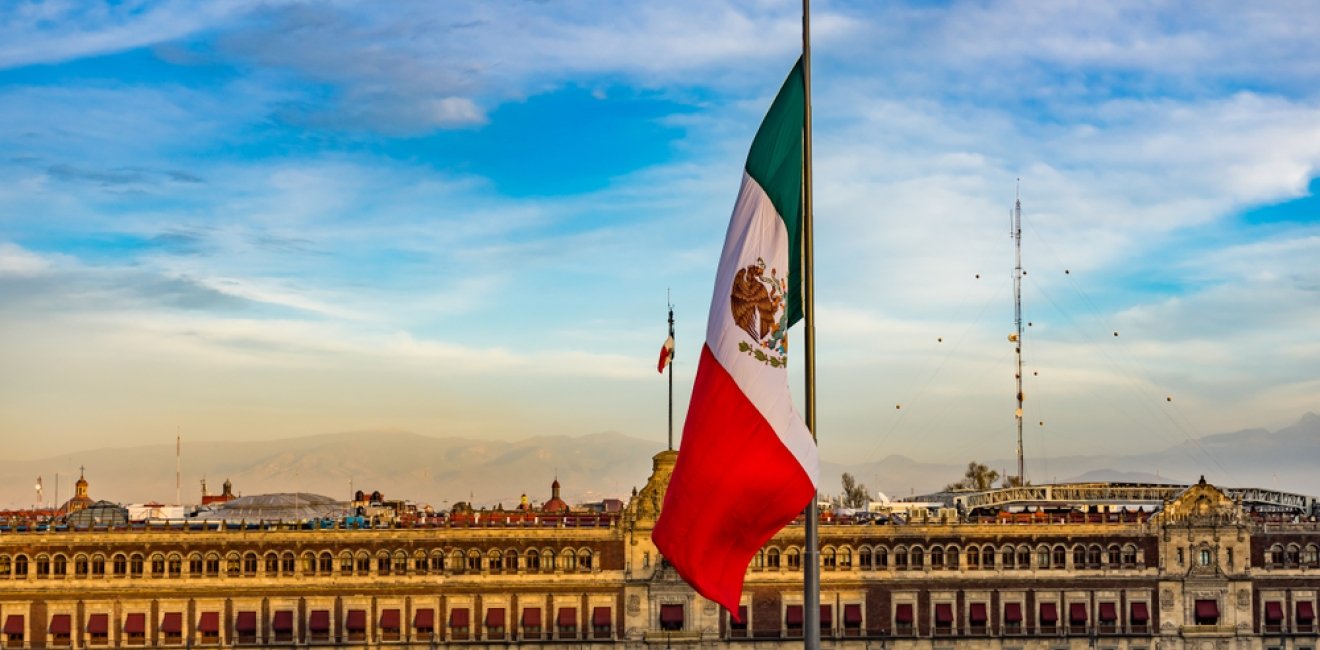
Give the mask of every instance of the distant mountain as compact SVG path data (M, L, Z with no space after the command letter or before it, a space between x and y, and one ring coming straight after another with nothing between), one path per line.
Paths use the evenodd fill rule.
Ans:
M203 476L211 493L218 494L225 479L231 480L238 494L301 491L346 499L352 490L381 491L386 498L404 498L442 508L467 499L479 505L516 505L523 493L536 503L549 499L552 481L559 478L563 497L572 503L626 496L649 476L656 443L611 433L576 436L542 436L514 442L430 437L411 433L374 431L330 434L259 442L183 442L182 502L198 503ZM70 468L61 473L61 501L71 496L76 465L86 464L91 497L119 502L175 502L175 457L173 444L132 448L102 449L31 461L0 460L0 502L14 508L31 506L22 498L32 494L33 477L44 474L47 502L54 501L54 478L51 468Z
M1274 432L1262 428L1210 435L1154 452L1137 454L1107 454L1029 459L1028 476L1035 483L1099 481L1190 484L1204 475L1209 482L1235 487L1257 487L1320 496L1320 416L1307 412L1297 423ZM1016 464L1016 459L961 459L948 463L921 463L899 456L891 456L878 462L846 465L822 463L822 492L833 493L839 490L841 473L848 472L872 489L882 491L893 497L934 492L961 478L969 461L975 460L1001 471Z
M203 476L211 493L219 493L223 480L230 479L239 494L300 491L347 499L352 490L380 491L388 498L402 498L444 509L468 499L480 506L515 505L523 493L536 503L550 498L550 483L557 477L562 485L562 496L572 504L615 497L624 499L649 476L652 456L660 449L656 443L609 432L578 436L540 436L512 442L424 436L406 432L365 431L256 442L184 442L182 502L197 503ZM1309 412L1295 424L1273 432L1258 428L1212 435L1152 453L1075 456L1030 460L1028 476L1035 482L1108 481L1191 484L1203 474L1209 482L1235 487L1257 487L1320 495L1320 416ZM86 465L92 498L123 502L175 502L175 447L168 445L96 450L31 461L0 460L0 507L27 507L33 504L33 477L44 476L47 502L54 502L54 470L60 471L60 500L69 498L78 465ZM821 492L827 495L839 492L841 473L848 472L870 488L895 498L933 492L961 478L968 461L977 460L1001 471L1016 463L1010 459L948 458L948 462L926 463L896 454L875 462L850 464L822 461Z

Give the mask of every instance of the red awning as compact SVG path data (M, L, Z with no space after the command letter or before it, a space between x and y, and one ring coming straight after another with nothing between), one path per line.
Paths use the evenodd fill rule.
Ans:
M1069 609L1069 614L1070 624L1075 625L1083 625L1087 623L1088 619L1086 603L1071 603Z
M1099 620L1103 623L1113 623L1117 621L1116 605L1112 602L1100 602L1098 609Z
M611 608L607 607L594 607L592 615L593 627L608 627L612 626Z
M240 634L255 634L257 630L257 613L252 611L240 611L237 615L235 626L236 632Z
M400 628L400 610L396 609L385 609L381 611L379 626L383 629L396 630Z
M183 630L183 614L180 612L168 612L164 614L161 626L161 631L167 634L181 634Z
M1299 622L1306 624L1310 624L1314 621L1315 617L1313 605L1311 601L1298 601L1296 604L1297 618Z
M541 609L536 607L531 607L523 609L521 622L524 627L541 627Z
M87 624L87 632L90 634L108 634L109 628L109 622L108 624L109 615L104 613L96 613L89 616Z
M56 614L51 617L50 625L48 629L50 634L55 635L66 635L70 634L71 626L71 616L68 614Z
M895 616L896 623L911 624L913 621L913 608L911 604L906 603L896 605Z
M1022 623L1022 611L1021 604L1016 602L1005 603L1004 616L1005 623Z
M274 613L272 625L273 630L278 633L292 633L294 630L294 612L290 610L281 610Z
M4 628L4 633L8 635L21 635L25 633L24 616L11 614L6 617Z
M822 604L820 607L820 623L822 628L829 627L832 623L833 619L832 615L833 611L832 606L827 604Z
M485 626L492 628L503 628L505 621L505 612L504 608L487 608L485 616Z
M434 610L429 608L417 609L414 616L414 627L420 629L433 629L434 625Z
M577 623L577 615L575 607L562 607L558 609L557 624L560 627L576 627ZM663 619L663 610L662 612L662 621Z
M1265 604L1265 621L1269 624L1280 624L1283 620L1283 612L1282 603L1278 601L1267 601Z
M660 612L660 622L662 625L667 624L680 627L683 625L684 617L684 612L682 604L662 604Z
M146 615L143 613L131 613L126 616L123 632L127 634L145 634L145 627Z
M786 611L786 624L789 626L803 626L803 605L788 605Z
M358 609L348 610L345 625L346 630L350 632L364 632L366 629L366 623L367 619L365 610Z
M1195 604L1195 614L1197 618L1204 619L1217 619L1219 615L1216 600L1197 600Z
M310 614L308 627L310 632L317 633L327 633L331 630L330 621L330 612L327 610L312 610Z
M859 627L862 621L861 605L857 604L845 604L843 615L845 626L850 627Z
M1040 623L1047 625L1053 625L1057 623L1058 619L1057 607L1055 603L1040 603Z
M985 603L971 603L969 606L969 619L972 625L978 626L982 626L986 625L988 620L987 607Z
M203 612L200 617L198 629L204 633L214 633L218 634L220 629L219 622L219 612Z
M1149 622L1149 615L1146 602L1135 602L1131 604L1131 623L1139 625L1144 625Z
M953 606L949 603L937 603L935 606L935 620L937 624L948 625L952 624L953 620Z
M455 608L450 610L449 625L452 628L465 628L469 627L469 612L467 608Z

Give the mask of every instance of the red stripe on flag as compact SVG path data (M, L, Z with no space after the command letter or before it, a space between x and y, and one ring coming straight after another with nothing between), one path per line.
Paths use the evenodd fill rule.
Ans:
M682 577L702 595L721 604L736 617L745 571L755 553L778 531L802 513L815 493L812 483L800 464L707 346L703 344L677 462L667 490L661 516L652 534L653 541Z

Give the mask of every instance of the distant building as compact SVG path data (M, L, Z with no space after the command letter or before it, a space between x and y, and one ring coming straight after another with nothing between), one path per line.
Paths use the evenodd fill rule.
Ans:
M818 617L826 649L841 650L1315 650L1320 586L1320 534L1313 497L1247 488L1092 483L1025 487L950 495L936 507L910 510L914 520L902 524L842 513L820 527L821 610L804 612L802 586L804 527L792 524L768 541L747 571L738 622L691 590L658 553L650 538L677 455L667 450L655 455L651 477L618 514L549 508L558 496L557 480L545 509L475 510L465 505L430 523L358 529L233 521L55 532L0 530L0 644L7 648L194 647L430 648L530 643L556 650L606 644L634 650L786 650L799 648L807 616ZM288 495L266 495L279 503L233 500L226 507L288 508ZM302 518L313 499L297 494L291 516Z

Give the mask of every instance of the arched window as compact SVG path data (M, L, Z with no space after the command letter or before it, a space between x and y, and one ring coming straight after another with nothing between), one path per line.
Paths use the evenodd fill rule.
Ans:
M573 571L577 569L577 556L572 549L564 549L560 555L560 568L565 571Z
M318 560L320 573L328 575L333 574L334 560L333 555L328 551L323 551L319 556Z
M529 570L540 570L540 553L535 549L528 549L526 553L526 565Z
M765 566L765 550L761 549L754 555L751 567L755 570L762 570Z
M293 552L284 552L281 557L281 572L285 575L292 575L295 573L296 563L296 558Z
M1087 560L1088 568L1100 568L1102 561L1102 551L1100 545L1090 545L1087 550Z
M786 551L785 558L787 568L791 570L801 570L801 555L799 550L795 548L791 548Z
M1031 551L1029 547L1025 546L1019 546L1017 550L1017 558L1016 567L1024 569L1029 569L1031 566Z
M445 556L442 550L433 550L429 556L430 564L430 571L435 572L442 572L445 567Z
M143 555L139 553L135 553L130 556L129 566L130 574L134 577L141 577L144 572L144 566L145 564Z
M1115 544L1112 544L1107 547L1107 563L1111 566L1119 566L1121 563L1121 551L1119 546Z
M301 570L303 574L313 576L317 574L318 566L317 557L315 553L309 551L304 553L300 556L301 560Z
M982 554L981 560L982 568L988 570L993 570L995 567L995 561L996 555L994 549L990 545L982 548L981 556Z
M542 570L549 571L554 571L558 566L557 556L554 550L549 548L543 548L541 552Z
M858 560L859 568L863 570L871 570L873 567L872 553L870 547L863 546L863 547L859 549Z
M881 546L875 547L874 558L874 565L876 569L884 570L888 568L888 551L887 547Z
M112 572L115 577L122 577L127 575L128 567L128 560L126 555L121 553L119 554L115 554L112 558Z
M837 560L835 550L831 547L826 547L821 553L821 559L822 567L827 570L832 570L836 568L837 564Z
M152 576L157 578L162 577L165 573L165 559L163 555L159 553L155 553L150 557L151 572Z
M1052 566L1058 569L1062 569L1066 568L1067 562L1067 553L1066 548L1062 545L1055 545L1053 553Z
M368 575L371 571L371 557L366 551L360 551L355 557L355 571L360 575Z
M930 552L930 565L932 569L940 569L944 568L944 549L939 546L934 546Z
M839 550L838 557L838 565L841 570L852 570L852 553L850 548L843 548Z
M339 555L340 575L353 575L355 567L354 557L349 551L344 551Z
M1268 554L1267 555L1266 562L1272 566L1277 567L1282 566L1284 562L1284 555L1283 546L1276 544L1271 546Z
M167 571L170 578L180 578L182 573L183 556L179 553L171 553L167 560Z
M21 578L27 577L28 571L28 560L27 556L19 554L14 559L14 566L13 573L14 577Z
M578 556L578 567L583 570L588 571L593 570L594 560L593 552L589 549L584 548L579 551Z
M273 552L269 552L264 557L264 572L268 575L274 575L278 574L279 568L279 562L278 555Z
M1074 568L1084 568L1087 563L1086 549L1083 545L1078 545L1073 548L1073 564Z
M900 546L895 549L894 558L894 565L897 570L906 570L909 566L909 557L907 547Z
M91 565L91 575L96 576L103 576L105 573L105 568L106 560L104 555L100 554L96 554L92 556Z
M1046 547L1042 546L1037 549L1037 553L1036 564L1037 568L1048 569L1051 567L1051 555L1050 550Z
M909 563L913 569L922 569L925 564L925 552L923 548L919 546L915 546L910 550Z
M86 555L78 554L74 560L74 572L77 577L85 577L88 575L90 565L88 557ZM0 574L7 573L5 572L0 572Z
M66 556L62 554L58 554L54 556L53 567L53 574L57 577L63 577L67 575L67 566L68 562Z
M450 571L457 573L461 573L465 571L466 565L466 560L464 555L459 549L452 549L449 554L447 566Z
M1286 566L1295 567L1300 564L1300 547L1295 544L1291 544L1287 547Z
M42 554L37 557L36 562L36 576L39 578L47 578L50 574L50 566L51 562L49 556Z
M1137 553L1135 545L1127 544L1122 549L1122 557L1121 562L1124 567L1134 567L1137 563Z
M1315 566L1320 560L1320 551L1315 544L1308 544L1303 551L1302 560L1303 564L1310 566Z
M391 557L388 552L382 551L377 554L375 564L377 573L383 575L389 574L391 570Z
M503 569L503 553L498 549L491 549L487 555L487 567L492 572L501 572Z
M12 561L10 556L2 554L0 554L0 578L9 578L12 570Z
M1011 569L1015 568L1016 550L1013 546L1008 546L1003 548L1001 554L1001 566L1006 569Z
M205 574L209 577L217 577L220 573L220 556L216 553L209 553L205 558ZM116 568L116 572L118 575L118 569L119 555L115 557Z
M229 577L236 577L240 575L241 563L241 556L236 552L232 552L227 554L225 559L226 563L226 572Z
M517 550L513 549L507 549L504 554L504 568L509 571L516 571L519 567L519 555Z
M470 549L466 558L466 567L468 571L474 571L479 572L482 568L482 557L480 552L475 549Z
M204 572L204 565L202 555L199 553L191 553L188 558L189 574L190 577L196 577L202 575ZM95 568L95 558L93 564Z
M951 546L945 549L946 566L951 569L956 569L960 566L961 560L961 549L956 546Z
M766 552L766 567L773 569L778 569L781 565L781 554L779 549L772 547Z

